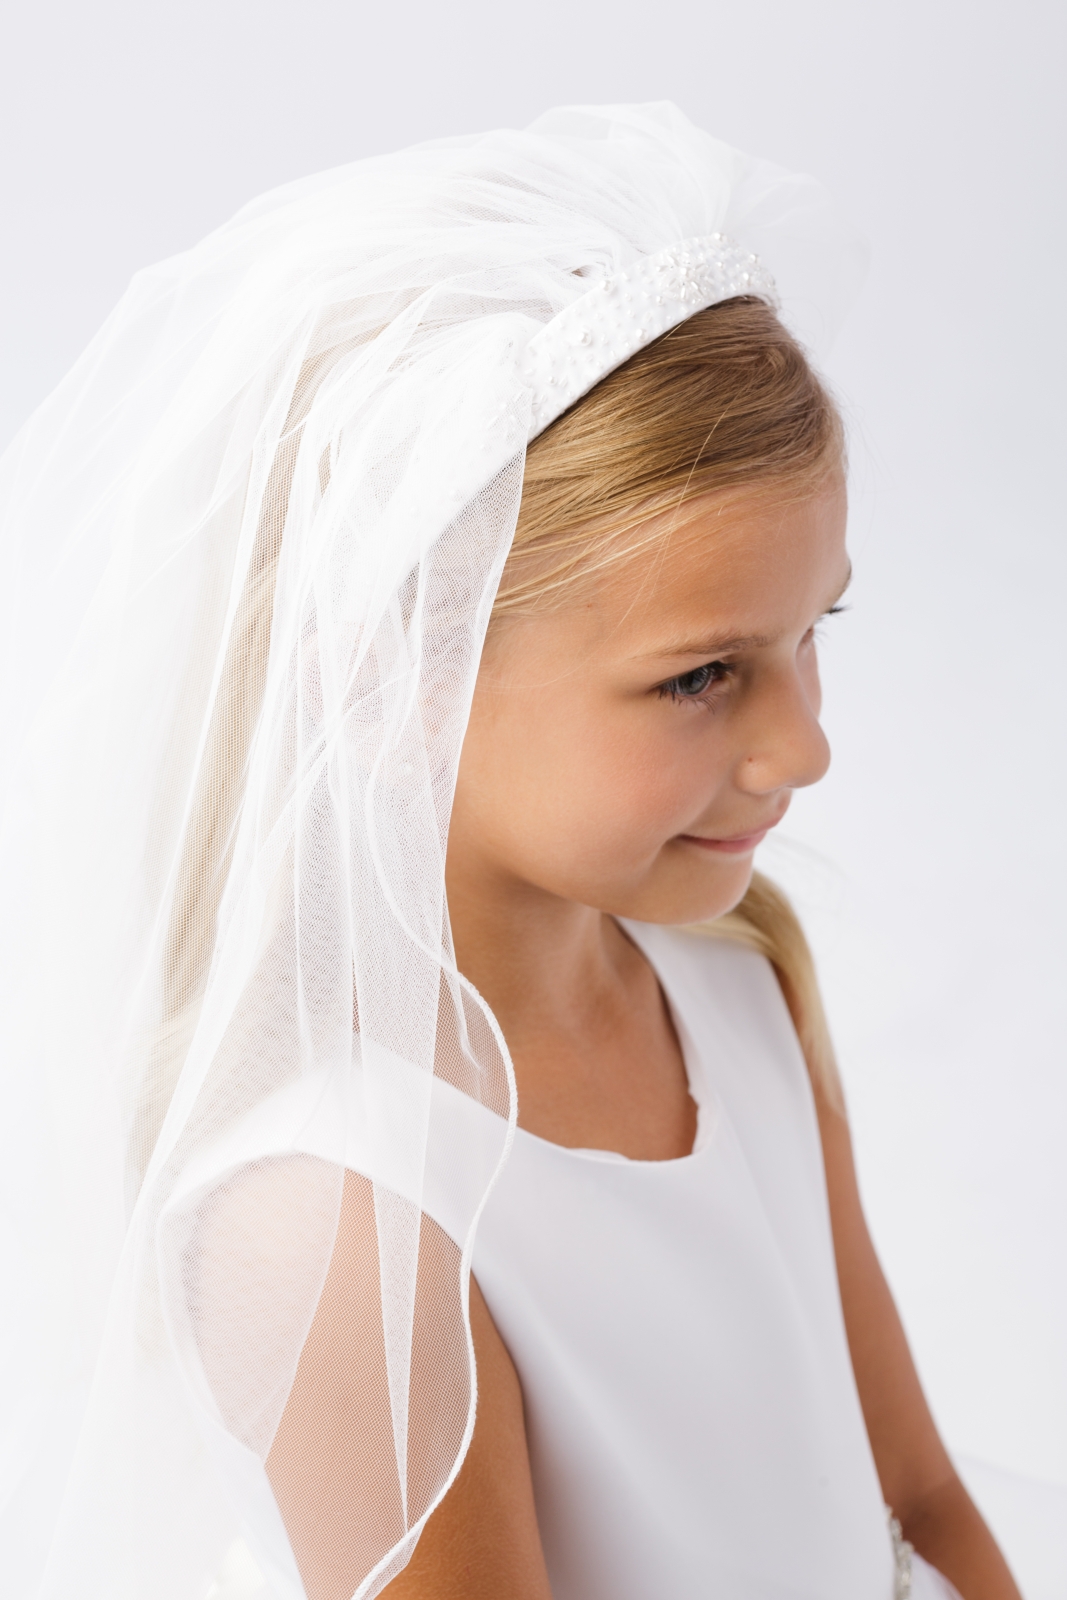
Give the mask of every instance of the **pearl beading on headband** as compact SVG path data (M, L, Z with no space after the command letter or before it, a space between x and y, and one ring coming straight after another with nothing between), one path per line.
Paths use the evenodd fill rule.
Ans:
M532 393L530 432L531 440L605 376L654 339L706 307L739 295L756 295L776 307L779 303L774 280L756 255L744 250L720 232L676 244L637 261L625 270L602 279L534 336L524 353L523 376Z

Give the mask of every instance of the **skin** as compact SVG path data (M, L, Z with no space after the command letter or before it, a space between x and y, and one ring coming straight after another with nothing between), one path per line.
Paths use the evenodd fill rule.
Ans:
M671 925L710 919L733 907L746 891L757 839L784 816L794 790L822 778L830 753L822 730L815 627L849 582L844 483L833 477L803 499L778 504L752 493L698 503L681 528L664 526L656 557L617 565L578 589L566 607L495 624L484 652L460 768L447 860L448 899L458 961L499 1018L516 1063L520 1126L564 1146L612 1149L634 1159L670 1159L690 1153L696 1121L678 1041L654 972L613 920L618 916ZM883 1494L919 1551L955 1583L965 1600L1021 1600L1008 1569L952 1467L927 1408L898 1316L863 1221L846 1118L817 1093L836 1257L851 1356ZM473 1442L457 1481L429 1523L408 1567L383 1591L393 1600L552 1600L537 1530L519 1378L476 1285L472 1284L472 1325L479 1372L479 1404ZM284 1426L272 1452L272 1477L295 1460ZM298 1481L314 1481L314 1463L303 1458ZM309 1600L333 1600L325 1586Z

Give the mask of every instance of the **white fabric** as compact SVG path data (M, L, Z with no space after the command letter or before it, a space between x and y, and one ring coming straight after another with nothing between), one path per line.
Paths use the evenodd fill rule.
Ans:
M706 1600L893 1600L894 1564L887 1519L855 1386L840 1305L819 1137L808 1074L777 982L766 960L742 948L685 932L626 923L658 972L678 1030L699 1118L694 1153L679 1160L639 1163L605 1151L569 1150L517 1129L512 1155L481 1216L473 1269L522 1382L538 1519L555 1600ZM285 1149L294 1120L303 1124L299 1148L321 1154L332 1110L307 1082L282 1092L209 1155L212 1174ZM212 1445L259 1564L280 1600L299 1600L302 1593L266 1479L251 1456L242 1462L218 1439ZM493 1168L505 1125L494 1114L437 1080L431 1117L478 1191ZM454 1193L455 1171L429 1166L425 1210L460 1243L467 1204ZM915 1556L911 1600L951 1600L952 1586ZM358 1170L377 1178L363 1151L347 1157Z
M524 364L538 337L603 282L721 231L778 275L787 317L794 264L834 288L846 252L819 186L728 149L664 106L558 111L528 129L446 141L309 178L258 200L189 252L141 274L80 362L14 441L0 467L0 749L5 763L0 826L0 1178L7 1193L2 1285L10 1305L0 1372L11 1487L0 1530L14 1600L198 1600L242 1526L223 1489L235 1460L257 1483L287 1402L336 1239L346 1159L375 1173L366 1288L379 1323L360 1376L389 1421L352 1511L325 1530L368 1598L401 1566L466 1451L474 1401L465 1290L478 1210L507 1151L511 1066L493 1017L454 969L444 896L444 851L455 773L487 619L518 514L526 439L549 409ZM496 1141L473 1180L435 1109L437 1081L493 1112ZM291 1118L275 1160L211 1181L220 1148L266 1104ZM418 1273L427 1183L443 1185L455 1207L450 1246ZM412 1360L418 1325L438 1327L438 1382ZM304 1085L332 1112L315 1121L316 1159L303 1156ZM698 307L684 273L674 292L678 317ZM604 348L603 371L627 353Z
M656 968L677 1024L700 1120L694 1153L678 1161L642 1162L555 1146L522 1131L481 1221L473 1269L522 1381L540 1528L556 1600L701 1600L720 1595L736 1600L892 1600L894 1567L886 1516L852 1373L837 1286L820 1144L808 1074L779 987L766 960L746 950L679 931L625 924Z

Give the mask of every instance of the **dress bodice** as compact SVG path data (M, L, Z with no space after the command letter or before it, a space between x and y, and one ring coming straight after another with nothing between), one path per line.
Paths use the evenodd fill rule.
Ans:
M474 1245L473 1270L522 1383L538 1520L555 1600L894 1600L894 1562L881 1493L855 1385L839 1294L820 1139L807 1068L773 971L764 959L735 945L671 929L626 923L660 978L676 1025L698 1114L695 1150L676 1161L634 1161L608 1151L564 1149L520 1129L481 1214ZM336 1157L336 1129L346 1128L345 1166L403 1194L411 1175L399 1164L371 1160L342 1093L346 1079L318 1075L295 1081L230 1131L175 1197L176 1228L199 1190L272 1153ZM507 1148L507 1123L447 1082L434 1078L430 1091L428 1160L423 1184L409 1195L462 1249L466 1224ZM300 1600L304 1590L260 1459L209 1419L207 1405L198 1415L221 1484L241 1516L246 1538L277 1600ZM402 1061L392 1059L385 1079L401 1117L424 1085ZM917 1558L911 1600L945 1600L949 1586ZM193 1388L203 1384L193 1339L183 1345Z
M675 1018L699 1115L695 1151L682 1159L650 1162L557 1146L522 1131L482 1216L473 1269L522 1382L539 1521L555 1600L800 1600L891 1600L894 1568L879 1485L854 1382L839 1297L819 1135L806 1067L775 977L766 960L739 947L677 931L627 924L659 975Z

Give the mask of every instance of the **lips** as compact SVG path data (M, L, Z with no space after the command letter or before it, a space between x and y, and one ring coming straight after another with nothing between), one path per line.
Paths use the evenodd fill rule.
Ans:
M725 854L744 854L753 851L783 818L779 817L759 828L745 833L730 836L710 837L695 835L678 835L680 841L691 844L703 850Z

